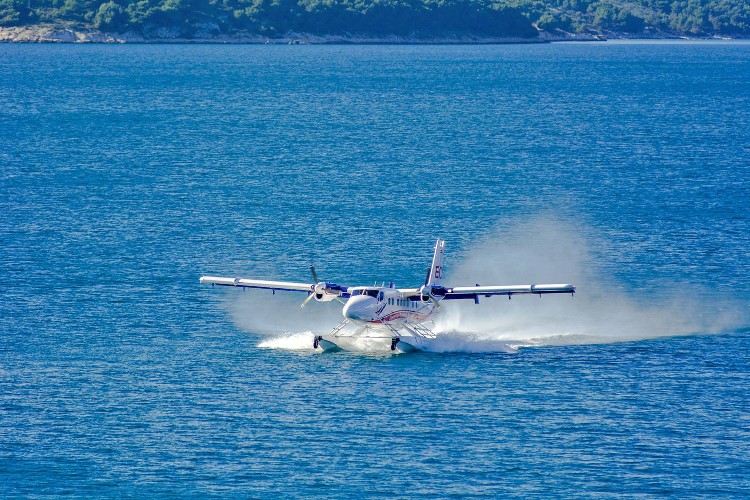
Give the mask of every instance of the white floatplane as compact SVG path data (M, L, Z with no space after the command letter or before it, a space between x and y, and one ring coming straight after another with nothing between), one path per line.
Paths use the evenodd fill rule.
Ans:
M202 276L200 282L216 285L251 288L305 292L309 296L301 303L302 308L312 300L327 302L337 300L343 304L343 319L328 335L315 335L312 347L326 351L334 351L350 344L352 339L389 337L391 350L405 352L427 348L437 335L426 325L440 308L441 300L469 299L478 304L480 297L503 296L510 298L517 294L546 294L575 293L576 289L572 284L506 285L448 287L442 284L443 264L445 241L439 238L435 246L432 264L424 284L418 288L399 289L391 283L387 286L346 286L319 280L314 268L310 266L314 283L305 283L259 280L242 278ZM351 323L356 328L352 331L344 328Z

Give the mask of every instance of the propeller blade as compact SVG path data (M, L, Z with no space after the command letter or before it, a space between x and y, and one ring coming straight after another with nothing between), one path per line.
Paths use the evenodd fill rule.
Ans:
M428 268L427 273L424 284L426 287L429 283L429 282L431 275L431 268Z
M430 293L429 298L434 304L436 308L437 309L438 309L442 306L438 303L440 302L431 294Z
M303 301L300 307L303 308L313 299L315 294L314 293L310 293L307 298Z
M315 270L314 265L310 265L310 270L315 283L319 283L319 280L317 274Z

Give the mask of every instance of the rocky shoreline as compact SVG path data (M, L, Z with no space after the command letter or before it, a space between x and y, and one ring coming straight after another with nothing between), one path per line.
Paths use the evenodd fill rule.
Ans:
M248 33L238 33L230 35L215 35L208 33L198 33L190 38L181 37L179 33L168 30L160 30L148 36L138 33L105 33L98 30L78 29L70 27L35 25L29 26L0 28L0 42L33 43L197 43L232 44L363 44L389 43L396 44L415 43L537 43L547 41L543 39L458 37L454 38L411 38L395 36L377 37L328 35L322 36L300 33L290 33L283 37L271 38Z
M181 37L177 32L166 29L157 31L147 36L136 32L116 33L107 33L93 29L85 29L55 25L31 25L15 27L0 27L0 42L5 43L155 43L196 44L479 44L542 43L565 41L602 41L608 38L619 39L637 38L658 39L675 39L686 38L662 32L643 33L636 36L625 34L613 34L601 35L557 32L553 33L540 31L538 38L485 38L468 36L464 37L426 38L391 36L379 37L330 35L322 36L300 33L290 33L283 37L271 38L248 33L238 33L230 35L215 35L207 31L203 33L199 32L190 38Z

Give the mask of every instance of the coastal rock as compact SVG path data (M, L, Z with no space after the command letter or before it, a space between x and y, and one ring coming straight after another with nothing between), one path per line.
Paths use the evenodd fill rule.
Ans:
M0 27L0 42L43 43L141 43L147 41L142 35L131 32L120 34L103 33L97 30L78 30L66 27L39 25L19 27Z

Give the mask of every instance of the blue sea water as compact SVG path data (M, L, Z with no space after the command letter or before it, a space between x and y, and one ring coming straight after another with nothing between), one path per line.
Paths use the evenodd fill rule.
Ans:
M114 46L0 45L0 496L443 497L466 496L624 496L737 497L750 495L750 43L648 43L476 46ZM197 283L202 274L307 280L311 261L324 278L351 285L394 280L398 286L415 286L422 281L436 236L448 239L445 269L452 285L575 282L577 297L486 299L479 305L445 305L436 352L396 355L380 350L319 355L311 351L312 335L335 325L341 306L314 303L301 311L299 295L217 289Z

